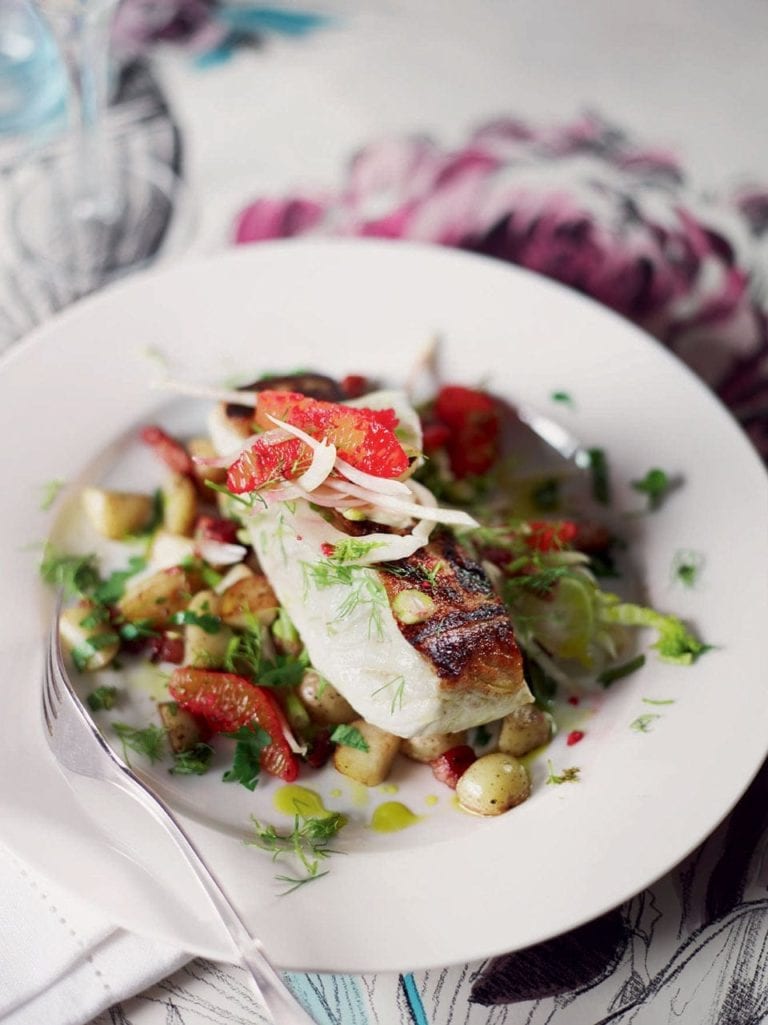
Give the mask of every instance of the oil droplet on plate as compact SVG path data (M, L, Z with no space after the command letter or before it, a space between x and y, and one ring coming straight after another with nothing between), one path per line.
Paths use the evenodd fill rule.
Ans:
M425 796L425 803L429 806L436 806L439 802L439 796L432 794Z
M379 788L383 793L390 794L395 794L398 792L399 788L396 784L384 784Z
M406 806L400 802L390 801L379 805L375 810L371 818L370 828L378 832L396 832L414 825L421 820L421 816L416 815Z
M333 798L338 798L342 797L343 791L339 788L335 788L330 791L329 796Z
M306 818L321 818L333 814L324 806L321 796L314 791L296 784L285 784L274 794L274 806L278 811L290 816L300 815Z

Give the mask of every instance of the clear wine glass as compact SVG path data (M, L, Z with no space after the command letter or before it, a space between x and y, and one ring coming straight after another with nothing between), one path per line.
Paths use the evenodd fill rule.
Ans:
M70 81L70 129L66 137L51 144L24 164L14 177L11 210L11 232L22 261L47 277L61 305L122 275L178 249L189 233L189 208L185 190L172 168L159 162L131 136L131 130L112 131L107 116L111 82L110 31L118 0L36 0L36 5L49 24L66 63Z

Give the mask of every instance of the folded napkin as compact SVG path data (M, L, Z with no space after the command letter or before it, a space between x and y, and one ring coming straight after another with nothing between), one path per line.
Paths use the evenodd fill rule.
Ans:
M166 977L190 959L188 953L119 929L99 912L18 859L6 846L0 844L0 1022L7 1025L83 1025L104 1009Z

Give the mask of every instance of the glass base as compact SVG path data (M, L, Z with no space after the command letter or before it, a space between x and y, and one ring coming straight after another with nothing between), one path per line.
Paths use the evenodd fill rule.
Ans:
M80 167L70 151L41 156L18 170L14 177L10 211L11 233L20 266L33 271L63 296L60 306L127 274L180 252L190 239L192 225L188 189L167 165L160 164L145 155L107 154L97 179L92 176L86 188Z

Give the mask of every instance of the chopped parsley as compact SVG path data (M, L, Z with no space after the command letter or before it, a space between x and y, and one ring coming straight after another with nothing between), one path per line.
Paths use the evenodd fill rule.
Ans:
M632 488L648 497L648 507L651 512L657 510L676 482L672 480L664 470L657 468L651 468L642 479L631 482Z
M218 616L208 613L199 613L189 610L185 610L174 613L171 617L171 622L175 625L193 625L198 627L208 634L215 634L219 633L222 627L222 620Z
M701 553L691 550L681 550L675 553L672 566L672 572L673 578L684 586L690 588L694 587L698 581L699 575L704 563L704 557Z
M112 727L122 743L125 761L129 762L128 751L129 749L145 757L152 763L161 759L165 755L166 730L151 724L142 730L123 723L113 722Z
M93 596L98 603L107 605L116 603L124 594L127 582L132 577L146 568L148 562L141 556L130 556L127 569L113 572L105 581L98 583L94 589Z
M236 732L224 734L237 741L231 769L225 772L222 778L226 782L238 782L249 790L254 790L259 778L261 766L260 761L261 753L271 742L271 738L268 733L253 722L248 726L240 727Z
M115 644L119 644L119 636L115 633L110 631L94 634L71 651L71 657L77 669L82 672L87 669L89 661L100 651Z
M555 773L552 761L548 760L547 764L548 768L548 775L546 781L546 785L559 785L571 782L578 782L580 779L580 767L571 767L563 769L559 774Z
M311 817L296 813L293 828L290 833L279 833L274 825L262 822L254 817L255 837L245 843L270 853L274 862L286 855L294 855L306 873L303 877L277 876L278 881L290 885L281 895L287 895L306 883L326 875L328 870L320 872L320 864L332 854L340 852L328 846L348 820L341 813L332 813L319 817Z
M143 638L149 638L159 636L159 632L152 626L152 620L146 619L143 619L121 624L119 628L119 633L122 640L130 642Z
M644 665L646 660L644 654L640 654L632 659L624 663L607 668L597 675L597 682L606 688L610 686L615 682L638 670Z
M356 727L345 724L341 724L336 726L330 736L331 741L341 745L365 752L370 750L369 745L360 730Z
M201 775L207 772L210 766L210 762L214 749L208 744L200 742L188 750L179 752L174 755L174 763L169 772L176 775Z
M559 390L557 391L553 391L550 396L551 400L560 404L573 407L574 405L574 401L570 393L566 391Z
M113 708L116 702L118 694L117 688L105 685L97 688L87 695L86 701L91 711L109 710Z
M100 582L96 557L92 554L82 556L60 553L49 543L45 544L39 573L45 583L63 589L68 596L88 595Z

